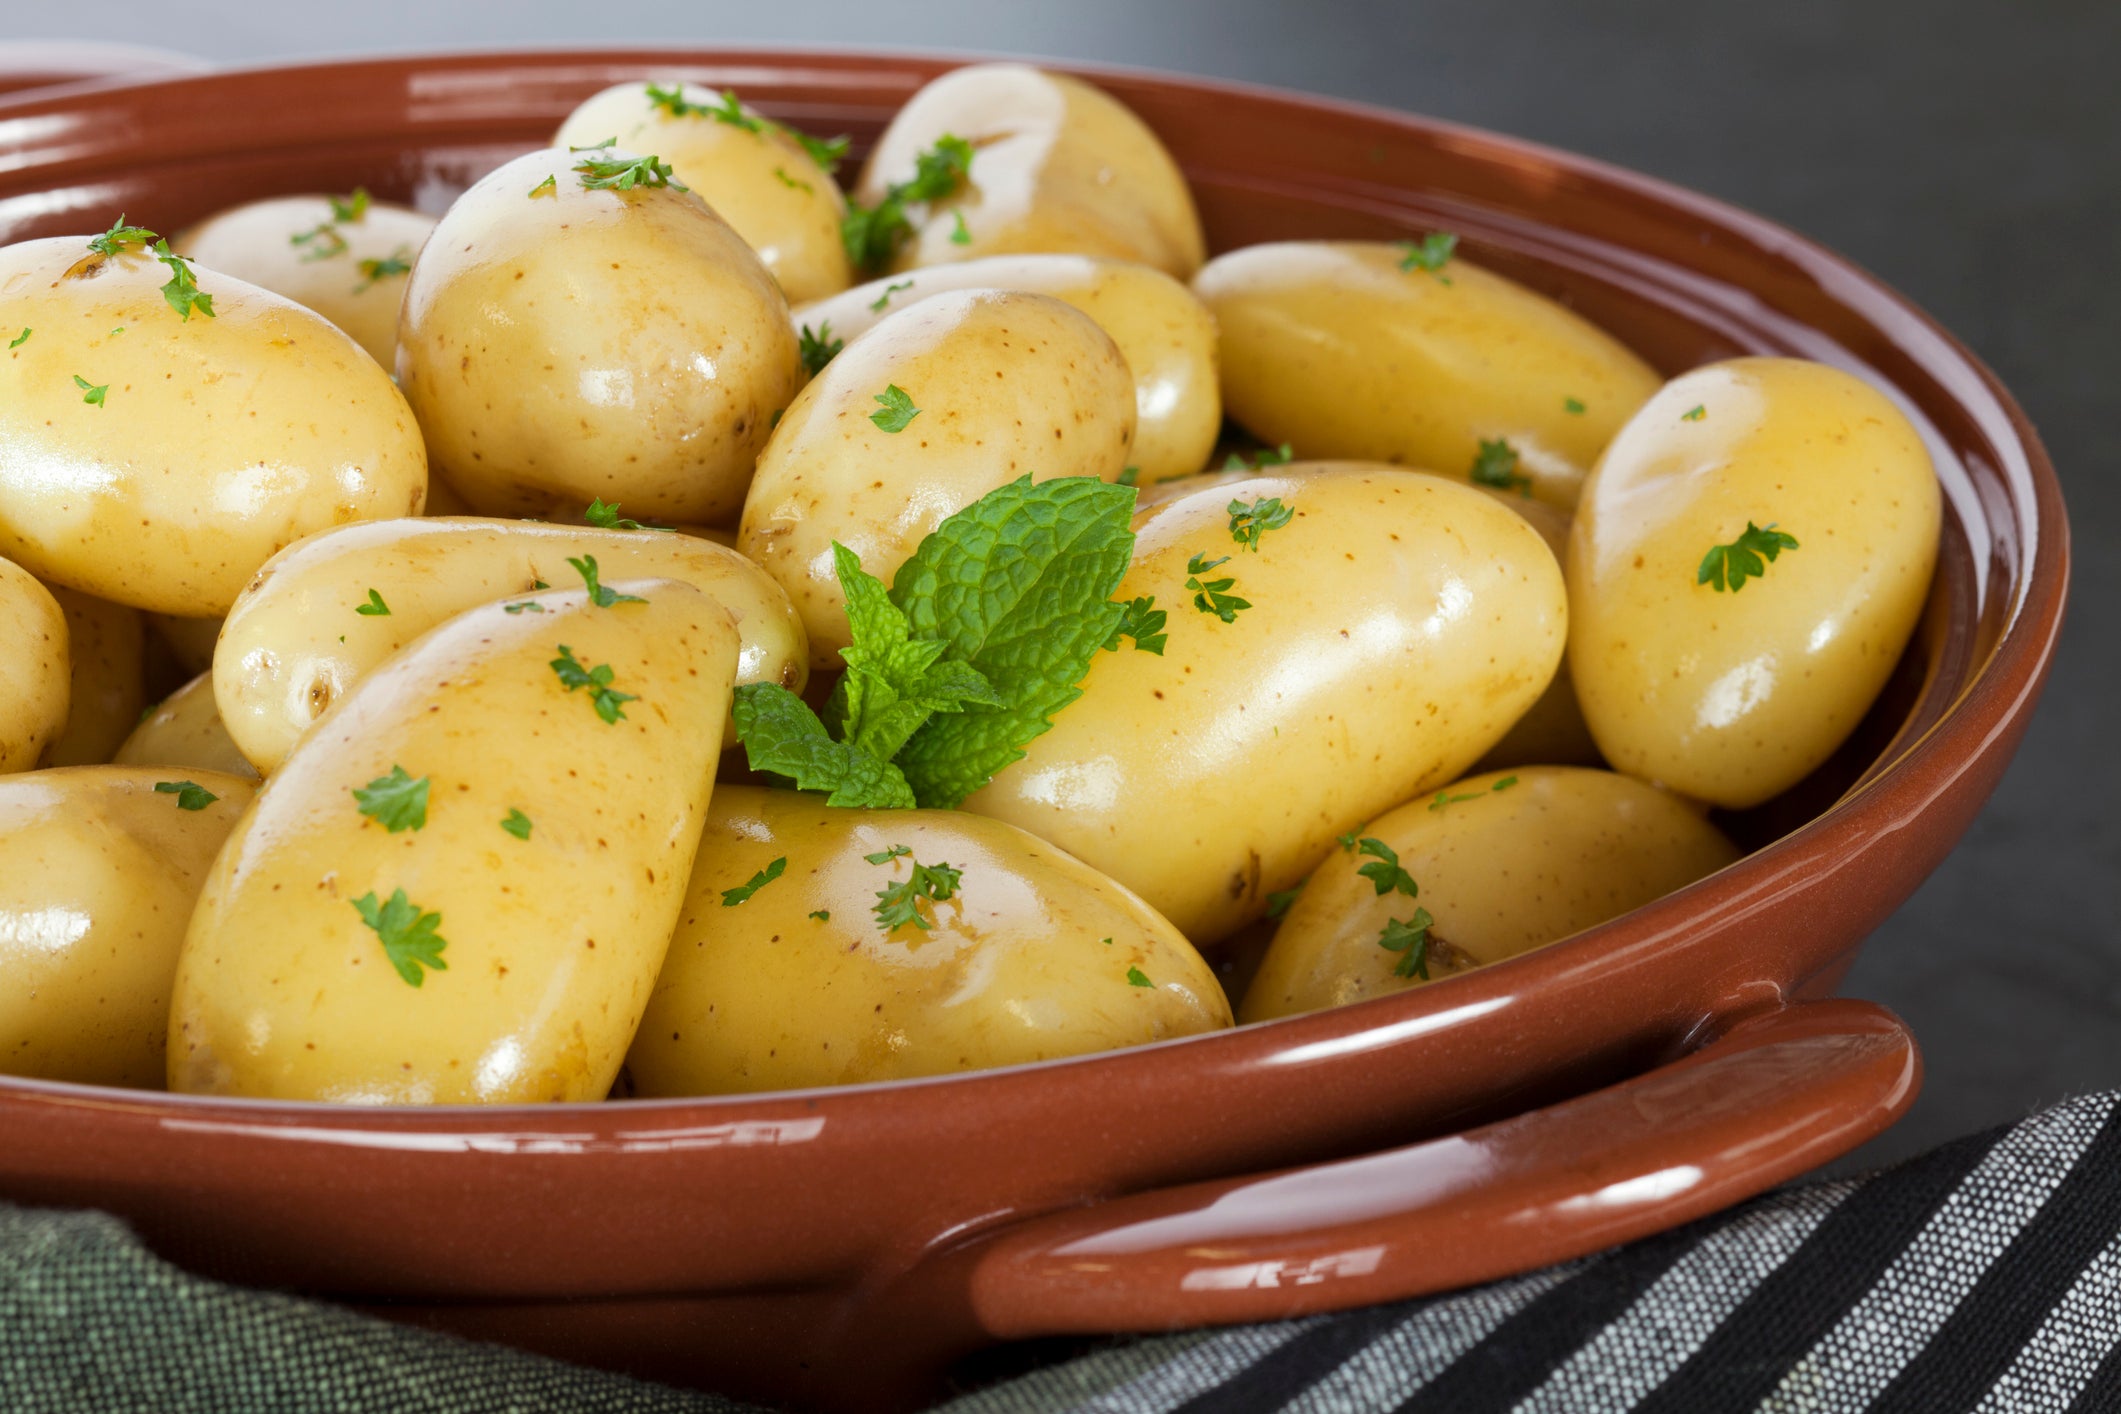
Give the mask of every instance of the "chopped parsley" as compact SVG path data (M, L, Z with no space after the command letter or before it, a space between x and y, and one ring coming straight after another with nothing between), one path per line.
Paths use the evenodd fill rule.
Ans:
M119 255L135 249L145 250L148 245L158 239L157 233L146 228L127 224L122 214L108 230L90 239L88 249L93 253L107 257Z
M512 807L507 815L500 823L500 828L520 840L526 841L530 838L534 822L519 808Z
M388 257L363 259L356 265L361 277L353 292L358 295L384 279L407 275L411 269L410 247L400 246Z
M849 260L857 269L870 270L885 265L915 229L906 209L910 204L935 202L953 194L968 176L974 153L970 142L946 133L930 148L916 155L914 176L908 181L892 184L874 208L850 201L842 225L842 239Z
M535 198L542 194L557 195L556 175L548 175L544 180L528 191L528 197Z
M1402 955L1394 968L1394 975L1404 978L1419 977L1426 981L1431 977L1427 965L1428 935L1434 921L1425 908L1417 907L1410 920L1388 919L1378 941L1379 946Z
M366 925L376 933L392 966L408 985L419 988L424 983L423 967L435 971L448 970L442 954L448 943L437 931L442 920L438 912L424 912L409 900L403 887L396 889L388 901L379 904L374 890L350 902Z
M652 155L632 158L587 158L573 167L584 189L630 191L638 187L646 189L668 188L685 193L691 189L675 181L671 166ZM596 150L609 146L605 143Z
M1140 470L1139 466L1127 466L1115 480L1115 484L1132 487L1138 484Z
M185 811L201 811L220 797L191 780L157 782L153 788L156 793L176 795L178 808Z
M1150 978L1138 967L1130 966L1126 975L1126 980L1130 986L1141 988L1152 988L1154 985Z
M1227 506L1230 533L1235 543L1256 553L1262 536L1268 531L1282 528L1291 523L1294 513L1293 507L1286 505L1278 498L1263 498L1250 503L1235 498Z
M961 245L971 244L972 237L961 210L952 211L953 229L949 239L951 243Z
M809 182L796 178L787 172L784 167L776 166L773 170L773 174L784 186L807 193L812 193L815 189Z
M17 337L9 343L8 348L12 349L18 347L29 339L34 331L31 327L25 326Z
M646 530L672 533L669 527L651 525L618 516L619 503L606 503L596 497L584 511L584 519L589 525L597 528L636 531Z
M1403 255L1398 265L1401 271L1420 270L1437 275L1439 282L1448 285L1451 279L1441 273L1455 253L1460 238L1453 232L1431 232L1418 241L1409 240L1397 243Z
M1569 396L1564 399L1563 408L1566 413L1572 415L1583 415L1586 411L1586 404L1577 397Z
M215 317L211 295L201 292L196 285L190 260L171 252L165 240L157 240L154 245L155 257L172 271L170 280L161 287L166 302L186 323L194 309L208 317Z
M1257 471L1273 465L1283 465L1293 461L1292 445L1286 442L1275 448L1262 448L1250 458L1238 453L1230 453L1221 470L1229 471L1248 470ZM1163 480L1182 479L1174 477Z
M1337 837L1337 842L1344 851L1352 854L1357 848L1357 837L1352 831Z
M885 865L898 858L911 855L912 851L910 847L895 843L882 851L865 855L865 861L875 865Z
M504 612L512 616L527 612L533 612L544 613L543 605L535 601L527 600L509 603L503 605Z
M1267 905L1266 916L1275 919L1283 917L1303 890L1305 882L1300 882L1295 886L1286 890L1271 892L1267 895L1266 901Z
M747 131L762 133L770 128L780 131L800 145L813 162L830 175L847 154L850 140L843 135L828 139L818 139L791 127L747 114L733 90L721 90L717 103L697 103L686 100L681 84L663 87L650 82L646 87L646 96L652 106L661 108L674 118L693 116L705 117ZM788 185L810 190L809 185L790 178L777 167L774 172Z
M889 384L884 392L874 396L873 400L880 405L880 410L869 415L871 421L884 432L895 434L903 431L922 410L914 405L910 396L896 384Z
M83 391L82 401L86 404L101 407L105 405L109 384L93 385L83 376L75 374L72 381Z
M824 922L829 922L831 916L829 910L820 909L812 912L808 916L814 920Z
M868 308L873 312L881 312L887 307L893 294L913 287L915 282L910 279L887 284L877 298L869 303Z
M1525 496L1531 495L1531 479L1518 471L1519 455L1506 439L1481 440L1470 473L1473 484L1504 490L1517 489Z
M1505 790L1517 784L1519 777L1513 775L1497 780L1487 791L1473 791L1454 795L1440 789L1427 808L1432 812L1440 812L1446 809L1449 805L1479 799L1488 794Z
M331 196L327 198L332 214L332 220L341 223L356 223L363 220L371 204L370 194L362 187L357 187L346 197Z
M1372 881L1377 895L1384 896L1396 890L1410 897L1418 897L1419 885L1400 864L1396 850L1375 837L1364 837L1358 843L1358 853L1372 857L1373 862L1362 865L1358 870L1359 875Z
M722 890L722 906L735 907L747 901L760 889L783 874L788 861L784 856L775 858L765 868L755 873L744 885Z
M1104 645L1107 650L1117 650L1122 638L1132 639L1138 650L1162 656L1168 637L1165 631L1167 612L1154 608L1154 596L1140 596L1126 603L1123 616Z
M1763 578L1766 564L1775 561L1782 551L1800 549L1798 540L1786 532L1778 530L1775 522L1761 528L1748 519L1745 531L1733 542L1713 546L1702 560L1697 572L1696 584L1709 584L1717 592L1738 592L1749 578Z
M424 828L427 819L430 785L429 777L412 778L399 764L393 764L390 774L370 780L367 786L352 789L359 813L377 821L391 834Z
M588 687L591 703L598 716L608 724L615 724L624 718L623 703L638 700L637 695L618 692L610 687L616 673L610 664L602 664L586 669L575 657L571 648L563 644L558 646L560 656L550 661L549 665L562 684L570 693L579 688Z
M829 320L821 322L815 334L806 323L799 329L799 352L804 368L814 378L845 346L845 340L832 338Z
M371 587L368 591L367 601L356 606L354 610L358 615L374 617L391 616L391 611L378 591Z
M1226 623L1233 623L1239 612L1252 606L1250 601L1227 593L1236 584L1233 576L1210 580L1202 578L1210 571L1228 561L1228 556L1209 561L1204 554L1194 554L1186 565L1189 577L1184 584L1186 589L1196 591L1192 602L1198 610L1214 615Z
M1698 404L1681 415L1681 420L1692 422L1699 422L1704 420L1706 415L1705 405Z
M886 934L909 924L923 931L931 931L933 925L918 907L922 899L935 903L946 901L953 897L960 884L962 871L944 863L925 865L914 859L908 877L877 892L878 903L872 909Z
M643 597L616 592L600 583L598 565L594 555L586 555L579 559L568 557L567 562L583 579L591 602L597 607L609 608L619 603L647 603Z

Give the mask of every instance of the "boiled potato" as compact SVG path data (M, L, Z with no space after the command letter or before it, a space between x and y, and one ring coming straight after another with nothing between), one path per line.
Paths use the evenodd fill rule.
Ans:
M1086 475L1116 482L1129 464L1135 427L1135 389L1125 362L1110 337L1079 310L1047 296L974 289L937 295L887 317L841 352L792 403L761 458L739 530L738 547L786 589L805 625L814 669L836 666L849 637L832 548L835 540L859 554L864 570L887 583L924 537L950 515L1028 472L1036 479ZM919 410L900 425L883 404L893 388Z
M162 1085L172 979L185 926L214 855L251 799L252 783L199 769L180 777L150 769L87 765L0 778L0 1073L80 1083L155 1088Z
M132 609L62 588L52 591L67 620L70 670L69 711L64 729L47 747L40 764L57 767L106 763L140 718L143 700L144 630L140 614Z
M0 248L0 326L28 332L0 357L0 550L48 582L154 612L195 616L219 615L269 555L310 531L349 521L418 513L427 483L420 430L388 376L340 329L285 298L198 266L191 278L212 304L179 316L164 290L183 278L135 242L107 256L90 251L85 237L56 237Z
M1528 765L1598 765L1603 764L1577 701L1566 653L1549 687L1475 767L1482 771ZM1571 518L1555 508L1514 491L1497 488L1479 488L1530 522L1560 564L1564 566Z
M748 245L696 195L677 184L639 183L626 190L583 185L640 155L602 148L593 152L539 151L502 165L465 192L442 219L409 279L401 323L397 375L428 439L438 472L473 506L492 515L537 515L603 498L638 518L732 522L775 413L789 406L804 376L782 292Z
M591 145L614 137L622 150L656 153L748 243L791 302L816 299L845 289L853 278L840 230L847 203L834 179L786 129L739 104L732 122L722 96L699 84L627 82L606 89L584 101L562 123L552 142L555 148Z
M66 726L70 709L70 660L67 617L57 600L34 576L8 560L0 559L0 774L31 770Z
M1134 890L1202 947L1262 915L1269 897L1306 875L1342 832L1456 776L1493 745L1548 685L1561 655L1567 617L1561 572L1524 519L1454 481L1401 471L1322 469L1293 475L1261 473L1235 498L1227 486L1205 488L1139 517L1133 561L1114 599L1150 596L1168 615L1168 640L1160 657L1130 645L1095 657L1076 701L964 807L1029 829ZM1249 515L1267 515L1274 499L1290 517L1247 550L1234 537L1232 499ZM1213 593L1250 602L1205 613L1195 602Z
M1933 465L1917 430L1885 396L1854 375L1800 359L1745 358L1699 368L1667 384L1622 430L1587 483L1570 546L1571 661L1582 710L1599 747L1614 767L1725 807L1750 807L1790 788L1825 761L1858 723L1892 671L1922 612L1938 548L1942 502ZM1760 577L1733 579L1729 565L1749 558Z
M345 196L306 195L253 201L218 213L170 238L172 248L206 266L281 295L317 312L347 333L386 370L393 366L399 312L410 267L434 226L434 218L403 206L372 200L363 189Z
M1289 443L1303 457L1373 459L1522 490L1565 510L1574 506L1584 476L1607 441L1658 386L1657 373L1618 341L1552 300L1457 257L1438 270L1402 269L1406 248L1382 242L1282 242L1241 248L1210 261L1193 283L1220 325L1224 402L1231 417L1270 444ZM1483 443L1508 446L1483 458Z
M637 1094L683 1096L859 1083L1038 1061L1210 1031L1230 1024L1229 1006L1211 970L1184 937L1140 899L1073 858L1007 825L951 811L841 809L796 792L727 785L717 790L677 932L626 1064ZM960 873L946 901L912 903L920 920L884 927L879 894L943 864ZM778 859L784 871L731 907L726 894L752 883Z
M255 779L260 773L235 745L220 717L210 673L202 673L150 710L118 748L113 760L117 764L205 769Z
M1133 112L1103 92L1080 80L1011 62L963 66L932 80L899 110L871 153L852 196L870 208L884 200L890 188L914 178L917 157L946 136L968 141L974 154L965 177L952 195L916 206L917 231L888 262L894 271L1006 253L1045 252L1093 255L1145 263L1182 280L1190 277L1205 259L1205 243L1192 195L1173 157Z
M1052 296L1088 314L1114 341L1135 380L1136 423L1133 459L1141 485L1200 471L1219 434L1222 418L1218 381L1215 325L1204 307L1185 285L1147 266L1096 257L1036 254L985 258L913 270L900 277L887 276L797 310L798 323L817 332L818 338L854 340L891 311L938 292L985 287Z
M569 560L593 558L601 581L646 577L680 579L707 593L733 618L741 637L736 682L768 681L799 691L807 677L807 647L800 622L783 591L758 568L735 551L686 535L465 518L409 519L351 527L309 538L270 561L230 613L214 667L215 691L228 733L259 770L273 772L311 724L367 674L435 625L478 604L504 599L520 602L540 583L580 587L584 580ZM372 589L388 613L373 613Z
M1353 1002L1506 959L1601 923L1693 882L1738 859L1737 849L1685 803L1637 780L1603 771L1558 766L1473 776L1387 813L1358 832L1383 844L1419 892L1410 897L1390 873L1391 862L1364 848L1333 850L1295 898L1243 1000L1241 1016L1247 1023ZM1422 942L1386 929L1391 920L1418 928L1430 919ZM1378 894L1379 874L1391 892Z
M188 1092L368 1103L592 1100L607 1094L653 984L677 918L710 793L738 649L737 633L719 604L692 586L657 578L612 586L643 600L598 608L583 590L539 594L540 612L509 615L500 603L478 607L436 628L358 683L273 774L211 871L183 946L170 1018L169 1085ZM570 686L561 666L606 678Z

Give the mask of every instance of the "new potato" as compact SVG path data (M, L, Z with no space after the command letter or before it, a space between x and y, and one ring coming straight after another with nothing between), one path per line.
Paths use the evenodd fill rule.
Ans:
M113 758L115 764L210 770L256 780L260 772L237 748L220 718L210 673L202 673L171 694L143 717L118 748Z
M682 116L648 98L649 83L630 82L609 87L585 100L563 122L552 140L555 149L600 143L612 138L625 151L655 153L674 168L676 180L698 193L750 246L791 302L816 299L845 289L853 277L839 229L847 205L835 181L784 128L739 105L740 123L704 111L723 108L722 96L702 85L672 83L660 87L677 91L686 110Z
M1922 612L1937 554L1942 505L1933 465L1918 432L1886 397L1853 375L1819 363L1785 358L1745 358L1699 368L1668 383L1622 430L1587 483L1570 548L1571 661L1582 710L1602 752L1615 768L1724 807L1745 808L1788 790L1826 760L1858 723L1892 671ZM1778 528L1799 542L1734 591L1698 582L1705 553L1741 538L1749 525Z
M502 599L523 602L538 584L579 587L584 581L569 560L594 558L601 582L648 577L681 580L710 595L735 621L740 641L736 682L770 681L800 691L808 675L808 652L801 623L780 587L744 557L723 546L687 535L472 518L422 518L351 527L304 540L266 565L229 614L213 670L219 709L229 735L260 770L274 771L304 732L368 673L431 628L476 605ZM360 613L372 588L382 597L389 614Z
M427 483L420 429L386 373L326 319L282 297L199 266L194 277L214 308L180 317L163 294L172 269L137 247L106 257L89 253L85 237L55 237L0 248L0 326L31 331L16 347L0 351L0 550L46 581L141 609L190 616L220 615L261 563L294 539L329 525L419 512Z
M1096 655L1075 702L964 807L1028 829L1135 891L1200 946L1212 944L1263 913L1268 894L1290 887L1316 864L1342 832L1465 771L1547 688L1561 655L1567 619L1561 573L1535 531L1520 517L1457 482L1398 470L1331 469L1257 475L1235 499L1227 485L1207 487L1138 517L1134 559L1114 599L1151 596L1170 616L1161 657L1128 645ZM1255 552L1234 543L1228 504L1275 499L1293 512L1288 525L1264 533ZM1198 608L1187 580L1209 583L1233 577L1231 594L1251 602L1230 623ZM1198 575L1188 568L1195 559L1227 561Z
M10 561L0 558L0 774L31 770L47 747L64 729L70 709L70 666L67 619L58 601L34 576Z
M156 792L156 783L179 779L164 770L85 765L0 778L0 1073L90 1084L161 1088L172 981L187 921L214 855L251 798L252 783L206 770L186 771L182 778L218 797L195 811L182 808L180 794Z
M1304 458L1378 460L1470 480L1483 441L1507 441L1534 496L1564 510L1574 507L1583 478L1608 440L1659 385L1658 375L1623 344L1558 303L1458 257L1437 271L1401 268L1404 247L1380 242L1301 241L1253 245L1218 256L1193 281L1220 326L1224 402L1230 416L1271 445L1287 442Z
M139 613L132 609L62 588L52 591L66 616L70 683L66 725L46 749L39 764L57 767L106 763L140 718L143 700L144 628Z
M637 1094L679 1096L859 1083L1038 1061L1210 1031L1230 1024L1229 1006L1210 968L1180 933L1133 894L1063 853L1009 826L956 812L845 810L793 792L726 785L717 790L674 941L626 1064ZM927 928L905 923L886 933L875 911L878 892L907 879L915 862L962 871L948 901L917 904ZM722 891L743 886L778 857L785 872L731 908ZM912 853L877 864L865 857L902 846Z
M1132 460L1142 486L1201 470L1222 428L1216 328L1204 305L1180 282L1146 265L1088 256L1033 254L990 257L917 269L900 276L887 276L796 310L797 323L851 342L891 312L939 292L987 287L1050 296L1083 311L1113 339L1135 381L1136 431Z
M1536 767L1475 776L1446 786L1441 799L1417 798L1359 829L1389 847L1420 890L1413 898L1398 889L1381 896L1359 868L1379 862L1371 855L1335 849L1309 878L1281 924L1242 1002L1241 1017L1250 1022L1342 1005L1503 960L1601 923L1693 882L1738 859L1737 849L1686 803L1632 778L1594 769ZM1404 954L1379 943L1389 919L1414 924L1417 907L1430 915L1425 978L1397 975Z
M552 509L577 510L595 498L620 503L634 518L727 523L735 518L774 414L788 406L803 381L797 341L781 290L742 238L695 194L676 185L589 188L598 163L626 163L638 154L603 148L587 153L536 151L503 165L470 187L444 215L408 281L396 368L439 472L467 502L489 515L542 515Z
M887 583L924 537L950 515L1028 472L1035 480L1086 475L1116 482L1129 464L1136 424L1134 383L1115 342L1084 313L1049 296L971 289L937 295L883 319L844 350L796 397L761 457L739 530L738 547L789 592L808 634L812 668L836 667L849 636L832 549L835 540L854 550L866 571ZM879 401L888 387L898 387L920 410L899 432L878 425Z
M485 1103L602 1099L616 1075L676 923L713 779L738 650L737 632L720 606L693 586L658 578L613 586L647 601L596 608L582 590L540 593L538 614L488 604L449 620L363 679L285 760L216 861L185 939L171 1012L170 1088L198 1093L366 1103ZM358 808L353 794L396 768L429 783L423 824L393 832ZM385 923L436 915L434 962L389 954L383 929L363 920L362 901ZM554 667L566 645L584 672L608 669L607 689L631 695L607 721L590 687L569 688ZM527 839L502 827L515 810L527 817Z

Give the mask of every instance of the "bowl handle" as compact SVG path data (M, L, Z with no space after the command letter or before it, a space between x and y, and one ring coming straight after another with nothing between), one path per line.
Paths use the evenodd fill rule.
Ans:
M1006 1228L976 1250L968 1290L978 1324L997 1338L1159 1329L1273 1319L1393 1300L1476 1284L1644 1236L1729 1206L1840 1155L1900 1117L1920 1086L1920 1056L1906 1025L1884 1008L1846 998L1795 1004L1746 1020L1684 1058L1608 1088L1464 1133L1354 1159L1131 1195Z

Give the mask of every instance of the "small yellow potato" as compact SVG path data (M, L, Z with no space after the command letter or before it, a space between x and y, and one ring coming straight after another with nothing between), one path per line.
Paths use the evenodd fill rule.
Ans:
M522 603L539 584L582 588L585 580L570 560L593 559L601 582L648 577L681 580L711 595L736 624L740 642L736 682L773 682L800 692L808 675L808 650L800 621L782 589L740 553L699 538L667 532L616 530L475 518L406 519L355 526L311 537L269 561L229 615L214 666L215 692L227 732L253 764L270 774L323 712L369 673L431 628L476 605L501 600Z
M1378 874L1392 885L1391 861L1368 848L1334 849L1301 888L1243 999L1240 1016L1248 1023L1355 1002L1504 960L1607 921L1706 876L1740 857L1729 841L1686 803L1629 776L1561 766L1476 775L1393 810L1353 833L1384 845L1419 892L1410 898L1401 884L1380 896ZM1425 942L1386 928L1394 920L1417 931L1426 919Z
M733 122L721 94L698 84L628 82L607 88L584 101L563 121L552 142L555 148L585 146L613 139L627 152L657 154L674 169L676 180L694 190L748 243L791 302L816 299L845 289L853 278L840 230L847 203L834 179L786 129L739 103ZM649 97L652 88L666 95L661 103Z
M1610 437L1659 386L1656 372L1618 341L1553 300L1457 257L1435 271L1401 268L1406 248L1383 242L1285 242L1251 246L1217 257L1193 282L1220 326L1224 402L1231 417L1272 446L1288 442L1301 457L1374 459L1472 480L1485 443L1506 442L1516 460L1488 461L1481 475L1532 495L1564 510L1574 507L1583 478Z
M146 620L180 665L191 675L210 671L223 617L195 618L148 613Z
M255 766L240 752L221 722L210 673L202 673L150 710L120 745L113 759L116 764L206 769L256 780L260 774Z
M1744 358L1699 368L1667 384L1618 435L1586 485L1570 546L1571 662L1581 708L1600 749L1615 768L1729 809L1756 805L1795 785L1826 760L1856 726L1888 678L1921 615L1938 550L1942 502L1932 462L1917 431L1888 398L1857 377L1829 366L1790 358ZM1758 578L1731 576L1750 559ZM1757 544L1780 549L1770 562Z
M214 856L251 799L252 782L197 769L178 777L159 770L86 765L0 777L0 1073L66 1082L159 1089L163 1082L172 981L187 921Z
M931 1075L1052 1059L1211 1031L1230 1025L1229 1006L1212 971L1182 935L1138 897L1057 849L1006 825L947 810L845 810L798 792L728 785L717 790L671 950L626 1063L639 1095L678 1096L817 1087ZM912 902L919 920L885 927L878 893L909 882L917 865L959 871L947 900ZM726 895L771 870L778 859L782 869L739 903L725 906Z
M1529 765L1569 765L1594 766L1603 764L1578 705L1566 653L1549 687L1475 767L1482 771ZM1479 488L1530 522L1562 566L1565 562L1571 517L1514 489Z
M739 640L724 610L693 586L655 578L611 586L643 600L597 607L582 590L538 594L541 612L510 615L496 602L450 619L361 681L271 776L211 871L183 945L171 1011L169 1085L177 1091L355 1103L487 1103L602 1099L616 1076L674 930L712 786Z
M70 672L69 709L65 729L47 746L39 764L52 767L107 763L141 716L145 665L143 624L138 611L59 587L52 591L67 619Z
M67 618L57 599L33 576L7 559L0 559L0 775L34 769L47 746L60 736L69 718L71 681Z
M917 157L947 135L969 142L974 153L966 178L952 195L909 211L918 228L889 263L894 272L998 254L1037 252L1095 255L1147 264L1180 279L1189 279L1205 259L1205 241L1189 187L1167 148L1132 111L1089 83L1018 63L992 63L963 66L932 80L899 110L871 153L852 196L866 207L880 203L890 187L914 177Z
M432 517L468 516L477 514L472 505L438 476L431 476L427 502L423 510L424 515Z
M443 217L408 282L400 329L397 376L426 434L437 472L470 504L488 515L541 515L556 503L618 502L636 519L733 523L774 414L788 406L803 381L797 341L781 291L749 246L700 197L676 184L638 183L628 190L583 185L642 154L600 148L594 152L536 151L501 166L468 189Z
M1051 296L1083 311L1112 337L1135 382L1136 424L1133 458L1141 485L1201 470L1222 428L1215 323L1187 286L1148 266L1088 256L1034 254L992 257L918 269L897 277L887 276L797 310L797 323L818 332L818 338L854 340L891 312L942 291L990 288Z
M1242 491L1212 485L1137 517L1133 561L1114 599L1150 597L1169 617L1161 656L1128 645L1096 655L1074 701L1019 759L963 804L1049 840L1139 894L1200 947L1219 941L1264 912L1269 897L1311 871L1341 833L1466 771L1547 688L1561 655L1567 621L1562 574L1528 522L1458 482L1397 470L1321 469L1256 475ZM1248 549L1233 536L1232 500L1251 516L1278 500L1289 519ZM1202 611L1209 592L1249 601L1249 607Z
M54 237L0 248L0 326L28 332L0 354L0 550L46 581L155 613L218 616L267 557L304 534L338 523L419 513L426 490L426 465L419 427L388 376L343 332L300 304L200 266L190 276L212 305L179 316L164 289L180 282L166 263L134 243L109 256L91 252L87 237Z
M841 352L796 398L761 456L739 530L738 547L784 587L802 617L814 669L838 666L849 637L832 548L835 540L857 553L865 570L887 584L924 537L949 516L1027 473L1036 480L1087 475L1117 482L1130 462L1136 419L1134 382L1114 341L1081 311L1045 295L971 290L936 295L881 321ZM918 409L898 430L882 400L892 388Z
M372 200L364 190L344 196L307 195L256 200L222 211L171 237L171 248L203 265L291 299L323 316L349 335L386 370L393 366L400 306L411 266L435 224L435 218L403 206Z

